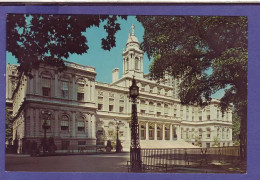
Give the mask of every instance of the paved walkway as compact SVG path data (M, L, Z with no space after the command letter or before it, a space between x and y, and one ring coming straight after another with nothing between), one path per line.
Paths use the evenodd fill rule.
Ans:
M35 157L31 157L28 155L18 155L6 154L6 171L21 171L44 172L128 172L127 166L126 164L129 159L129 153L125 152L125 153L98 154L88 155L69 155L55 156ZM209 164L196 167L191 167L177 166L172 169L168 169L168 173L246 173L246 163L238 164ZM165 168L161 172L165 173ZM155 172L153 171L146 171L149 172Z
M115 153L113 154L108 154L86 155L79 155L57 156L35 157L31 157L27 155L6 155L6 171L21 171L54 172L127 172L127 168L126 163L129 159L129 153Z

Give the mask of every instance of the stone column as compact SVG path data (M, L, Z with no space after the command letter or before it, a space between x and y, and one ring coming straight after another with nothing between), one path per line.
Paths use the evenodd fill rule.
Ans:
M54 134L55 136L59 136L60 126L58 115L59 111L54 111L55 113L55 130Z
M162 127L162 137L163 135L162 140L165 140L165 124L163 124Z
M161 115L164 115L164 104L162 102L161 107Z
M35 136L38 137L40 136L40 130L41 132L40 126L41 128L41 124L40 121L41 123L39 115L40 111L39 109L34 109L35 117Z
M95 82L94 81L90 81L92 82L92 86L91 91L92 91L91 96L92 94L91 98L92 97L91 101L93 102L95 98Z
M154 130L154 140L157 140L157 123L155 123Z
M34 136L34 131L33 133L34 128L34 124L35 120L33 114L34 109L32 108L31 107L28 111L28 115L30 116L29 128L28 132L29 130L29 136L32 137Z
M76 135L76 127L77 129L76 124L76 112L72 112L72 127L71 125L72 129L72 137L75 137Z
M91 138L91 119L92 121L91 116L93 115L89 114L88 115L88 138Z
M146 124L146 140L149 140L149 125L147 121Z
M180 124L178 127L176 126L177 140L181 139L181 129Z
M73 75L72 80L72 99L75 100L76 100L76 96L77 94L76 90L76 86L75 82L76 84L75 79L75 75Z
M173 126L174 125L170 124L170 141L173 140Z
M92 128L91 134L92 138L96 138L96 119L95 115L92 115L92 119L91 117L92 121L92 127L91 130Z
M35 95L36 93L36 95L40 95L40 91L39 90L40 86L39 81L39 72L40 71L36 70L35 78L33 79L35 79L34 83L36 91Z

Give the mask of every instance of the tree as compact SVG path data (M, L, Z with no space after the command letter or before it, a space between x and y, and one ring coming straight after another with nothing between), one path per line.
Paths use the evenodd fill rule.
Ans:
M6 116L5 114L6 119L4 120L6 120L5 133L5 141L8 141L10 143L12 139L13 128L12 127L12 117L9 109L7 107L6 109Z
M220 99L220 106L223 112L230 107L231 102L241 119L240 139L241 145L241 158L246 159L247 120L247 61L248 21L246 17L184 16L137 16L137 18L143 25L145 30L143 43L141 45L142 49L147 53L149 58L153 57L153 62L150 68L151 77L158 80L164 77L165 73L181 79L179 96L182 104L188 105L191 104L196 104L203 107L209 104L211 100L211 95L222 89L225 90L224 96Z
M240 144L239 139L240 129L241 119L238 115L237 112L234 112L232 116L232 120L233 124L232 129L232 133L233 141L235 145L239 145Z
M76 53L77 54L81 54L86 53L89 48L87 44L87 37L82 34L87 30L86 29L94 26L98 27L103 22L107 22L103 27L107 34L106 38L102 38L102 48L105 50L109 50L116 45L115 33L120 29L120 25L117 21L117 18L126 19L126 16L92 15L54 15L36 14L32 15L14 14L7 14L7 51L11 52L17 59L20 65L18 69L21 75L23 73L30 76L31 70L39 67L39 63L43 62L49 65L58 67L61 71L65 69L64 60L68 58L70 54Z

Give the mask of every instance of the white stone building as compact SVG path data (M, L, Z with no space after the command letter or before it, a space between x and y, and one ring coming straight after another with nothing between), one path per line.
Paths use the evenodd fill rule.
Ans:
M222 146L232 146L232 109L227 110L223 116L218 106L219 100L212 100L211 104L203 109L196 106L182 106L178 98L178 86L179 80L175 80L169 77L159 83L148 79L148 75L144 75L143 70L143 52L139 47L139 43L132 28L132 33L130 34L123 55L123 74L121 78L119 76L119 69L115 68L112 72L112 83L108 84L95 81L96 72L95 68L81 65L69 62L66 62L67 70L61 73L53 67L41 65L38 70L32 70L33 78L31 79L25 76L21 76L14 90L10 89L15 73L16 66L7 64L7 99L13 101L13 138L17 137L19 141L19 151L22 152L22 143L26 140L36 140L39 144L44 135L42 126L44 121L42 111L47 111L51 113L51 117L48 121L47 137L54 137L58 149L76 149L78 145L91 144L95 144L101 142L101 140L115 140L116 128L116 121L119 122L119 137L123 144L123 149L129 149L131 137L129 123L131 120L131 104L128 96L133 76L134 75L140 90L140 95L137 107L140 133L141 147L165 148L184 147L192 147L191 144L200 145L203 147L213 146L217 141Z

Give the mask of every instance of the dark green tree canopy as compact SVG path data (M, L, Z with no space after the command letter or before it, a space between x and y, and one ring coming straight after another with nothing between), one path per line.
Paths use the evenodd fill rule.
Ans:
M64 60L67 59L72 53L81 54L86 53L89 48L87 44L87 38L82 33L86 31L86 29L94 26L98 27L102 22L106 22L103 28L108 35L101 40L102 49L109 50L116 45L115 33L120 29L120 24L116 22L118 17L124 19L128 18L125 16L93 15L53 15L35 14L31 15L15 14L7 14L7 51L11 52L17 59L19 64L19 72L30 76L31 68L38 68L40 61L57 67L61 70L65 69Z
M222 89L226 89L224 97L221 100L221 108L226 109L231 102L239 109L246 107L247 91L247 17L227 17L193 16L138 16L137 18L145 28L144 41L141 45L142 49L147 53L149 58L153 57L154 61L150 68L151 75L155 80L164 77L165 72L177 78L181 78L180 90L180 99L183 104L192 104L207 105L211 100L211 95Z

